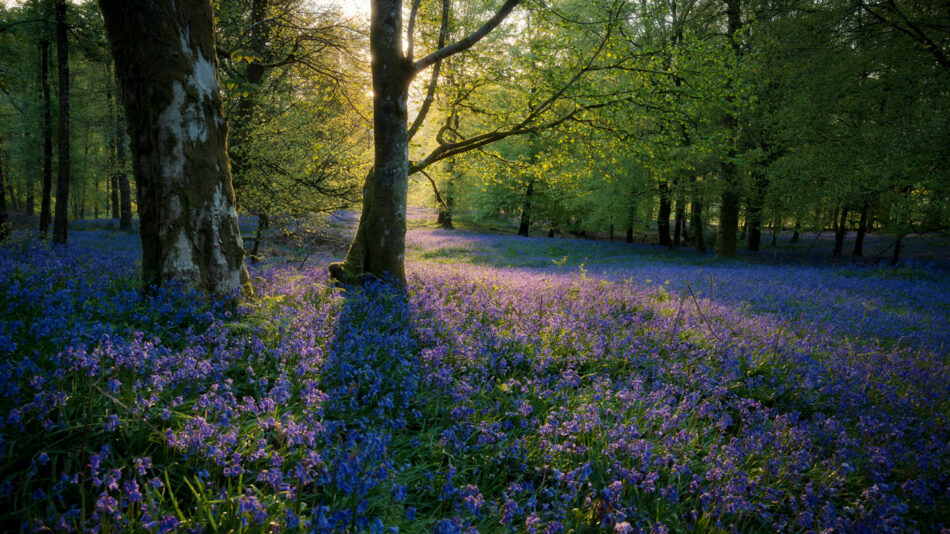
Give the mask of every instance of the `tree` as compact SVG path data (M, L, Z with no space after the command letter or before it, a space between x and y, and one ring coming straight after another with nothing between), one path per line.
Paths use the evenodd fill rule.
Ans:
M49 80L49 40L40 40L40 79L42 95L42 114L43 118L42 127L43 148L42 157L42 189L40 223L39 231L42 236L46 237L52 218L51 204L52 186L52 145L51 102Z
M733 259L737 254L737 235L739 214L740 194L739 175L735 159L737 152L733 146L721 163L722 185L721 204L716 246L716 255ZM733 52L737 60L741 55L741 48L738 33L742 28L740 0L726 0L727 36ZM739 119L731 109L725 112L723 120L725 127L732 132L737 131L739 127Z
M365 273L378 277L391 276L398 281L405 280L404 258L409 167L408 98L410 83L422 71L440 64L446 58L470 48L498 26L521 1L506 0L494 15L479 28L464 38L441 48L416 61L413 56L413 28L419 0L414 0L409 19L407 48L403 50L402 0L371 0L370 51L372 55L374 147L374 165L367 177L364 189L363 207L357 231L344 262L330 264L330 275L337 280L350 281ZM449 0L443 0L443 27L446 23Z
M66 18L67 14L67 5L65 0L57 0L55 16L59 90L58 143L58 168L56 194L56 202L53 223L53 239L55 243L63 244L67 243L68 219L68 205L70 170L70 90L69 49Z
M356 203L371 141L364 110L369 111L369 98L364 94L367 78L354 32L349 32L339 13L332 10L316 11L300 0L224 0L215 3L219 76L224 92L224 108L229 124L229 151L235 195L242 209L258 217L258 226L250 250L250 259L257 258L266 226L290 219L349 208Z
M6 204L5 190L5 186L3 174L3 162L2 153L0 153L0 240L3 240L9 234L9 222Z
M227 153L227 126L223 117L217 77L213 19L210 1L149 0L132 4L121 0L99 0L121 87L131 141L138 200L143 257L143 280L149 284L160 284L173 279L217 295L233 292L248 282Z

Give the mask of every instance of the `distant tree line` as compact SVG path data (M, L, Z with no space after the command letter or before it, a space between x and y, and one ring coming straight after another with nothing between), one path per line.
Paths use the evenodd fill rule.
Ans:
M32 0L0 9L0 179L0 219L10 210L40 215L37 230L44 234L52 221L54 241L65 242L66 219L108 215L128 226L133 209L140 215L146 281L157 283L177 277L216 293L231 290L243 280L244 248L236 210L258 215L250 255L256 256L267 225L282 214L305 215L363 203L360 225L346 260L330 269L340 280L360 280L363 274L402 276L409 177L430 193L441 224L449 228L458 212L513 221L519 233L593 233L630 241L648 234L665 247L690 246L732 258L743 244L754 252L783 232L833 232L835 257L843 256L845 232L857 231L852 256L864 255L863 238L871 230L891 235L896 262L904 235L946 231L950 225L950 51L950 16L941 2L893 0L659 0L499 0L492 2L369 0L370 20L347 19L334 10L316 12L303 0L227 0L179 5L169 0L148 0L135 8L107 0L74 4L57 0ZM56 76L52 75L51 43L56 43Z

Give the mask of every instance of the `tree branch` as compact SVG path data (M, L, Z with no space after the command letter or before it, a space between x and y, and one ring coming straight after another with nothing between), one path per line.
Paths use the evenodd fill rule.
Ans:
M507 17L520 2L522 0L506 0L500 9L487 21L479 28L464 38L450 45L441 48L431 53L413 64L413 72L417 73L438 61L465 50L471 47L493 30Z
M432 73L427 90L426 96L416 117L408 130L408 139L411 140L419 130L427 115L434 99L441 68L442 61L440 58L433 66ZM449 0L443 0L442 11L442 18L440 32L437 47L440 49L444 47L448 31L449 7Z
M420 1L421 0L413 0L411 7L407 28L407 50L406 57L411 62L413 58L414 48L414 28Z

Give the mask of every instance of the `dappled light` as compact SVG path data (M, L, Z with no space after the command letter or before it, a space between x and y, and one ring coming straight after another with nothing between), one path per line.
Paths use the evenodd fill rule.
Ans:
M947 532L950 524L950 18L941 4L906 0L224 0L23 0L0 3L0 531L33 533L494 533Z

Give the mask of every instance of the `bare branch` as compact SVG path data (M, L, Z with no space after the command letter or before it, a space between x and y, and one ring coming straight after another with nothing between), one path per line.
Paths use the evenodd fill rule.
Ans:
M464 38L450 45L441 48L433 52L421 59L413 65L413 72L417 73L440 60L470 48L498 26L513 10L522 0L506 0L500 9L486 22L479 28Z
M413 0L411 7L407 28L407 52L406 56L409 61L412 61L414 50L414 32L415 22L419 6L421 0Z
M415 119L408 130L408 139L411 140L418 131L425 119L430 109L435 96L435 92L438 84L438 80L441 68L442 60L440 59L434 64L426 95L421 107ZM449 8L450 7L449 0L443 0L441 25L438 43L437 45L439 49L445 46L448 30Z
M449 210L448 206L441 195L436 183L432 177L427 173L423 170L420 169L420 172L428 179L432 186L437 201L443 209L447 211Z

